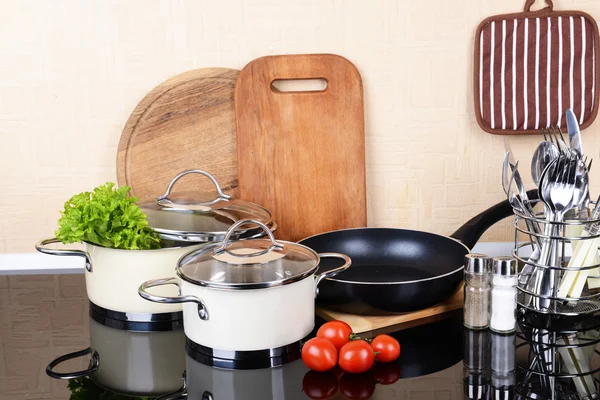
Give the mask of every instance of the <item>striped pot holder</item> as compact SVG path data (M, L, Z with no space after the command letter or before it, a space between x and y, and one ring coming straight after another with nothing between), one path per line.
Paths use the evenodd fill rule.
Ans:
M484 131L494 134L529 134L540 133L542 128L557 126L566 127L565 111L570 108L578 118L582 129L590 125L596 117L598 111L600 80L598 60L600 39L597 24L591 16L579 11L553 11L552 0L546 0L547 7L537 11L529 11L535 0L527 0L524 12L490 17L481 22L477 30L475 43L474 94L475 111L479 125Z

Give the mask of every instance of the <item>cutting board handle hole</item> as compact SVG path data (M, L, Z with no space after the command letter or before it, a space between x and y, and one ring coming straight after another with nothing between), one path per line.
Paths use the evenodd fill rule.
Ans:
M278 93L284 93L309 92L324 92L328 85L327 79L319 78L313 79L276 79L271 82L271 90Z

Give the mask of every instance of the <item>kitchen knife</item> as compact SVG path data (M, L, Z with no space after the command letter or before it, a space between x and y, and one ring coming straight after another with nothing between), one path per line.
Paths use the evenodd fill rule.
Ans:
M566 113L566 117L568 133L570 145L571 149L578 152L580 157L583 155L582 145L581 141L579 124L575 115L571 109L567 109Z
M514 180L518 193L521 198L523 205L529 209L527 210L532 212L526 190L519 172L516 166L516 161L512 152L510 144L507 138L504 138L504 142L505 152L507 153L509 166L514 176Z

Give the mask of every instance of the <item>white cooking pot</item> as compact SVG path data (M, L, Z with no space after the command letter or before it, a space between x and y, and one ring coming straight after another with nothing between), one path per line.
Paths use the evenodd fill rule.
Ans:
M309 399L303 391L303 377L309 370L303 361L299 360L274 368L236 370L211 367L198 362L186 354L185 388L171 394L163 396L159 400L176 400L185 399L210 400L304 400Z
M171 274L181 257L191 251L197 249L203 245L174 247L149 250L128 250L108 248L83 242L84 250L50 248L48 245L60 242L57 238L43 240L36 245L36 249L43 253L61 256L77 256L85 259L85 272L86 288L89 300L96 306L104 309L123 313L144 314L151 314L181 312L181 304L160 304L147 302L140 298L137 291L141 282ZM160 287L161 295L170 296L177 295L177 289L173 287Z
M89 299L92 303L91 310L101 317L116 321L153 322L181 319L182 305L178 303L161 304L144 301L138 294L138 288L141 283L149 280L171 275L179 259L185 254L208 242L221 241L228 230L237 220L251 218L270 226L273 231L277 225L272 221L270 212L259 205L234 198L225 194L213 176L203 170L188 170L180 173L171 181L164 195L158 197L155 201L141 204L140 208L147 215L149 227L160 236L162 248L150 250L128 250L108 248L83 241L84 250L57 249L47 246L61 242L55 238L43 240L36 245L36 249L43 253L61 256L77 256L85 259L86 267L86 287ZM199 174L208 178L215 184L216 194L202 194L194 192L192 200L181 196L174 200L169 197L176 182L183 177L190 174ZM235 238L261 237L265 235L258 226L254 225L235 233ZM176 286L158 288L157 294L165 296L174 296L178 294ZM153 330L146 325L129 329ZM180 314L168 316L171 312ZM164 314L158 317L154 314Z
M297 342L306 337L314 328L314 302L319 281L349 268L351 260L345 255L336 253L318 254L308 247L290 242L276 241L271 231L261 222L249 220L242 220L233 225L227 233L222 243L209 244L185 256L179 262L175 272L179 278L154 279L143 283L139 289L140 297L161 304L185 303L183 308L185 334L193 346L224 358L229 354L234 357L238 352L264 350L270 352ZM252 239L230 242L230 237L237 228L246 224L257 224L267 233L269 239ZM343 265L320 274L315 274L321 258L325 257L339 258L344 261ZM180 294L167 296L154 292L150 293L147 289L170 284L179 286Z
M98 386L110 392L131 396L152 396L163 395L179 389L182 385L182 375L185 369L185 354L183 350L185 345L185 336L182 330L177 330L161 332L131 332L107 327L90 319L90 348L61 356L50 363L47 368L47 374L53 378L65 380L87 376ZM62 362L91 355L90 364L86 370L71 372L55 372L56 367Z

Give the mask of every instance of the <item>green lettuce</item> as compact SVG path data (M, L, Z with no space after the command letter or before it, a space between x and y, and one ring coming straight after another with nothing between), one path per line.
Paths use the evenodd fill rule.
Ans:
M160 240L157 234L148 227L147 217L136 204L137 198L128 196L129 187L125 186L115 189L115 184L109 182L96 188L91 192L84 192L73 196L65 204L58 223L59 227L55 234L57 238L65 244L84 241L106 247L119 249L138 250L155 249L160 247Z
M71 392L70 400L145 400L149 398L145 397L133 397L117 394L99 387L88 377L81 377L83 378L70 379L68 382L68 388Z

